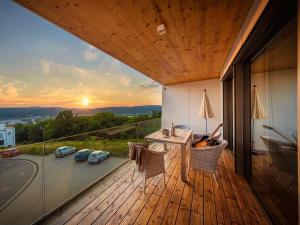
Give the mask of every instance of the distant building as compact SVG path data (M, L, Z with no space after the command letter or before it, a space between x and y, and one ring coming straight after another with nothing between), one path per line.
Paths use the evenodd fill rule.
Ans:
M15 128L13 127L7 127L5 123L1 123L0 126L0 147L14 147L16 142L15 141Z

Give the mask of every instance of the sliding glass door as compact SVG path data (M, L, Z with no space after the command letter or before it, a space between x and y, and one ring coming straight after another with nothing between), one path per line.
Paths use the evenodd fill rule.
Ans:
M298 224L297 217L297 189L297 105L297 28L296 23L291 23L271 42L263 49L259 55L252 60L251 65L251 116L252 176L249 180L251 185L275 224Z

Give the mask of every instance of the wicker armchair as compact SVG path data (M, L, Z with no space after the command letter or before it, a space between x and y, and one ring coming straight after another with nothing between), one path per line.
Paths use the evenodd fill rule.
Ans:
M193 136L193 140L200 139L204 136L207 135L209 136L211 134L194 134ZM211 138L215 139L219 139L221 137L221 133L220 132L216 132L218 133L214 133L216 134Z
M215 176L217 173L217 163L220 157L222 152L226 147L228 143L226 140L220 140L220 144L215 146L209 146L201 148L202 149L192 147L190 150L189 162L189 166L197 170L203 170L208 171L213 173L213 177L215 180L217 184L217 186L219 186Z
M164 157L165 151L157 151L151 150L142 145L141 144L128 142L128 146L135 145L142 146L143 150L143 156L142 154L143 160L143 169L141 172L144 177L145 180L144 185L144 190L145 192L146 184L146 179L156 176L163 173L164 175L164 185L165 183L165 170ZM133 179L135 171L138 171L135 166L133 172L131 180Z

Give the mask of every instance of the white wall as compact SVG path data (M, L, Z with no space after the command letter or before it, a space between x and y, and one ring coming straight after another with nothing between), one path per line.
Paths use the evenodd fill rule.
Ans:
M186 83L184 83L166 86L165 87L162 92L162 128L170 128L172 123L175 125L182 124L190 126L194 133L205 133L205 119L202 119L198 114L199 110L202 100L204 89L206 89L211 105L215 117L211 119L208 119L208 130L209 132L215 129L222 121L222 110L221 81L218 79L214 79L212 80L201 81Z

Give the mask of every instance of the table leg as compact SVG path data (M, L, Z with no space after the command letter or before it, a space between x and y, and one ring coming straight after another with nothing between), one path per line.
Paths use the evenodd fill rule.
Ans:
M181 144L181 180L183 181L187 181L186 170L186 146L185 144Z

